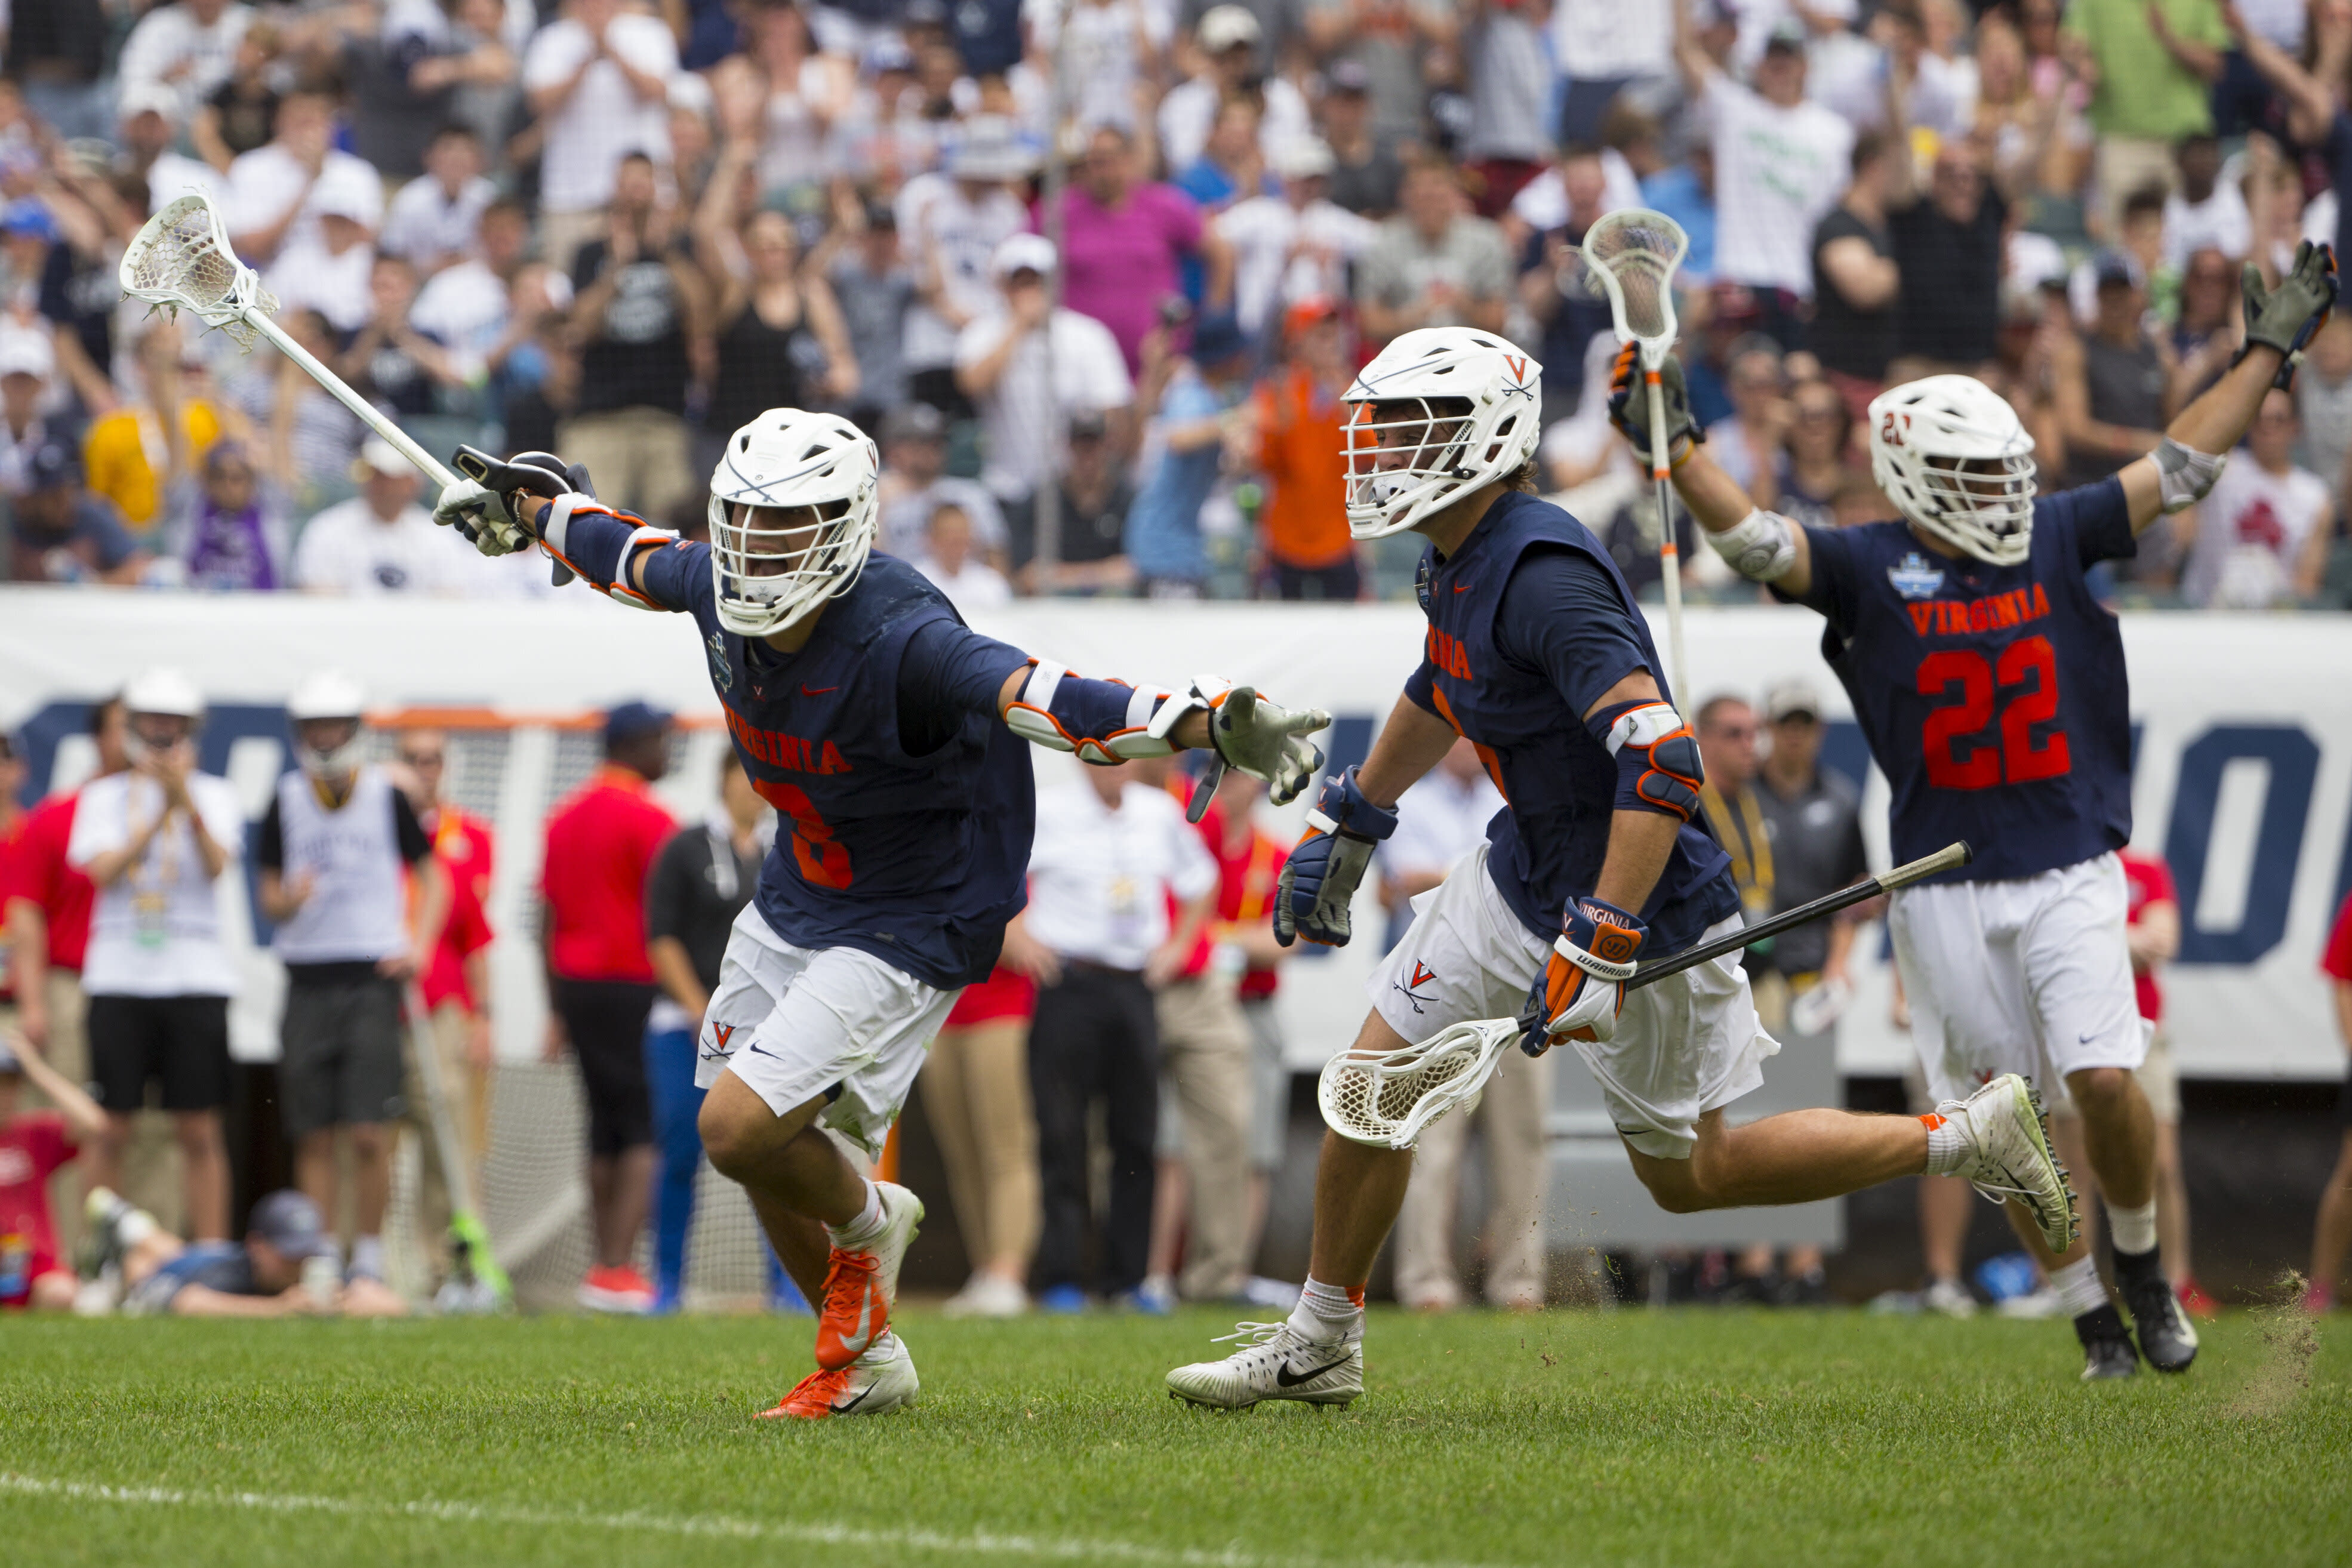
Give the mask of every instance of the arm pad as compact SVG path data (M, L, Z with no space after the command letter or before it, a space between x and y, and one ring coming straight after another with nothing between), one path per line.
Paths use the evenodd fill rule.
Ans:
M1010 728L1034 744L1075 754L1084 762L1107 766L1138 758L1171 755L1180 748L1168 738L1176 722L1189 712L1214 707L1226 688L1216 677L1199 676L1184 695L1153 685L1131 686L1120 682L1083 677L1055 661L1037 659L1016 698L1002 716Z
M1619 786L1614 803L1617 810L1649 810L1692 821L1699 812L1704 773L1694 734L1672 705L1653 699L1620 705L1603 710L1588 722L1618 761Z
M640 546L664 547L675 542L677 536L648 527L636 518L575 492L553 499L541 528L541 542L551 555L593 586L622 603L655 612L664 608L628 584L627 565Z
M1741 576L1752 581L1767 582L1779 579L1794 561L1794 528L1787 517L1760 508L1752 510L1737 526L1719 532L1702 528L1706 543Z
M2227 461L2226 455L2210 455L2189 448L2166 434L2154 454L2159 473L2161 511L2167 515L2177 514L2200 501L2211 490Z
M1379 807L1362 793L1358 782L1359 767L1350 767L1339 776L1326 780L1316 802L1307 814L1307 822L1311 830L1326 833L1339 833L1370 841L1385 841L1395 831L1399 820L1394 810Z

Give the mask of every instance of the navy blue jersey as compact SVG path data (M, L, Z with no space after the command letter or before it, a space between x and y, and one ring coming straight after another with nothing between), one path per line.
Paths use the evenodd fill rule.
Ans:
M845 946L870 953L935 987L959 987L986 977L999 951L1003 926L1024 905L1035 802L1029 746L999 722L992 702L996 687L1024 656L964 629L950 603L912 566L877 552L852 590L829 602L807 644L789 655L723 630L717 618L708 546L680 541L645 557L644 587L654 602L694 617L736 751L757 791L780 812L779 835L762 868L754 903L776 934L803 948Z
M1801 601L1827 617L1822 652L1846 689L1874 758L1890 781L1892 856L1901 863L1965 839L1977 859L1947 880L2010 880L2078 862L2126 845L2131 836L2128 677L2117 621L2091 596L2084 573L2100 560L2131 558L2137 549L2121 482L2114 477L2035 500L2029 559L2007 568L1927 551L1905 522L1884 522L1839 530L1805 529L1811 553L1811 582Z
M1405 687L1407 695L1470 739L1507 803L1488 825L1488 874L1523 924L1547 939L1558 936L1568 900L1592 894L1605 857L1619 787L1619 765L1583 717L1621 678L1646 669L1671 702L1661 662L1630 588L1593 536L1567 511L1516 491L1498 498L1454 555L1442 559L1432 547L1422 564L1418 595L1429 620L1424 661ZM1651 926L1650 956L1677 952L1740 907L1726 852L1701 826L1685 825L1641 915Z

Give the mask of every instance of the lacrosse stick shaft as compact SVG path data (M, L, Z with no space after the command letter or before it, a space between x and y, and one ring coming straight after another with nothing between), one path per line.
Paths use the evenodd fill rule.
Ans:
M247 310L242 319L300 368L439 487L456 484L457 476L291 338L271 317L258 308Z
M1696 967L1892 891L1971 862L1974 851L1964 841L1956 841L1942 850L1769 918L1643 967L1625 984L1630 990Z
M415 1054L419 1078L425 1092L430 1121L452 1207L462 1215L477 1215L472 1168L459 1142L430 1025L430 1013L425 1009L421 991L412 984L405 994L410 1019L410 1044Z
M1672 491L1661 371L1654 365L1645 369L1652 447L1652 474L1661 538L1660 547L1662 582L1666 616L1670 662L1669 685L1677 700L1688 700L1678 549L1672 510Z

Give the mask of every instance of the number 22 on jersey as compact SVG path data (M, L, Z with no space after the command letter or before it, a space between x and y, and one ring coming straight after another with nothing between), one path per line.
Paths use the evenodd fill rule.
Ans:
M2056 718L2060 701L2055 655L2048 638L2035 634L2011 643L1993 659L1974 649L1940 649L1923 657L1916 674L1916 692L1931 699L1958 692L1958 699L1933 709L1924 719L1922 737L1928 784L1933 788L1974 790L2064 776L2072 768L2067 737L2063 728L2053 730L2037 746L2033 727ZM1999 737L1987 734L1999 708Z

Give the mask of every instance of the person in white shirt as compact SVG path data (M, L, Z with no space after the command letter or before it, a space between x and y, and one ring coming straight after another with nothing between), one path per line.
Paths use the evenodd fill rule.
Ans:
M242 896L241 883L226 881L243 853L245 823L235 791L226 779L198 771L195 740L205 705L194 685L176 670L142 673L125 687L131 769L89 782L79 797L66 859L98 889L82 973L91 1072L108 1123L86 1173L92 1186L121 1188L122 1161L151 1080L161 1080L163 1106L175 1124L191 1240L227 1239L229 1184L220 1113L230 1096L227 1005L238 988L236 970L222 937L223 895Z
M654 15L623 11L619 0L567 0L564 16L533 36L522 61L521 82L532 112L544 128L541 181L543 257L568 273L574 250L600 228L602 209L612 199L618 160L626 152L644 152L661 168L669 164L667 83L679 68L675 39L667 25Z
M1006 604L1013 599L1011 585L1004 576L975 553L973 522L963 507L952 502L944 502L932 507L925 532L925 552L914 564L944 593L961 614Z
M525 267L531 239L530 212L520 200L500 196L485 206L474 229L474 245L465 257L437 272L422 286L409 313L409 325L446 345L467 366L485 363L494 370L503 351L512 351L518 339L509 333L512 284ZM542 264L534 264L553 310L568 310L572 299L569 277Z
M2274 390L2268 393L2247 436L2246 448L2227 464L2208 497L2175 520L2187 554L2180 582L2182 594L2191 604L2212 609L2257 610L2287 605L2317 593L2333 530L2334 507L2325 480L2294 464L2293 455L2301 429L2292 394Z
M139 173L146 180L151 215L181 196L201 193L221 202L226 194L222 173L207 163L175 151L178 135L185 122L186 110L179 91L162 81L124 84L117 99L116 144L121 151L118 170Z
M425 176L404 184L388 205L379 246L386 253L407 258L425 278L477 253L478 225L485 211L498 196L497 187L482 173L485 162L481 143L470 127L450 123L436 132L424 155Z
M1541 1223L1549 1168L1543 1122L1549 1100L1549 1057L1507 1063L1507 1082L1484 1095L1475 1115L1444 1117L1423 1134L1397 1228L1396 1290L1399 1301L1419 1312L1446 1312L1463 1304L1462 1290L1454 1267L1454 1225L1462 1157L1474 1124L1486 1137L1489 1200L1486 1231L1489 1251L1486 1294L1490 1305L1526 1312L1543 1305L1544 1250ZM1391 944L1401 938L1412 917L1411 902L1440 884L1453 862L1485 841L1486 824L1504 803L1471 742L1459 739L1439 766L1399 799L1397 830L1379 850L1381 896L1391 911Z
M1311 135L1276 144L1268 160L1283 188L1279 195L1256 195L1236 203L1213 220L1216 230L1234 250L1234 308L1241 328L1255 341L1287 306L1310 298L1344 298L1350 266L1379 235L1379 225L1332 203L1326 194L1335 162L1330 148L1319 138Z
M906 315L902 350L911 399L952 416L970 413L971 402L957 386L954 369L959 334L975 319L997 308L999 296L989 268L999 246L1028 226L1027 210L1006 184L1026 174L1035 162L1010 121L995 116L974 116L949 149L947 172L918 174L904 183L893 206L901 246L915 274L916 301Z
M1762 316L1760 328L1790 349L1801 347L1802 306L1812 296L1811 235L1842 193L1849 173L1854 128L1836 112L1806 100L1805 29L1791 20L1773 29L1755 67L1753 89L1726 76L1685 28L1676 37L1675 54L1690 94L1711 120L1718 221L1717 277L1752 290Z
M173 92L180 101L179 120L184 122L232 75L236 49L255 13L250 6L224 0L179 0L150 9L126 37L117 68L119 87L123 93L159 85Z
M1213 904L1219 868L1173 796L1133 778L1133 764L1085 768L1083 779L1040 790L1024 926L1043 953L1034 966L1040 988L1030 1035L1029 1067L1038 1127L1044 1215L1035 1268L1045 1311L1075 1312L1086 1304L1082 1260L1089 1223L1087 1126L1090 1104L1103 1102L1111 1155L1108 1201L1097 1281L1103 1295L1132 1304L1145 1276L1153 1203L1159 1051L1153 990L1179 974Z
M382 218L382 180L371 164L331 145L335 101L323 91L303 86L287 93L278 106L272 141L235 159L229 166L223 216L237 256L248 265L268 268L289 246L319 245L322 242L320 196L332 193L345 208L358 207L371 231Z
M978 408L987 446L982 478L1002 503L1024 504L1060 465L1061 439L1071 418L1083 413L1110 413L1133 404L1133 387L1115 338L1101 322L1069 309L1052 308L1045 282L1058 262L1054 246L1042 235L1021 234L1003 241L991 263L1003 297L996 307L964 328L956 343L956 381Z
M1160 102L1156 120L1160 147L1169 170L1188 169L1203 152L1221 102L1261 73L1257 57L1264 32L1256 17L1243 5L1229 4L1213 6L1202 16L1194 38L1208 64L1204 72L1171 89ZM1312 118L1304 96L1287 78L1276 74L1262 76L1264 110L1259 128L1260 148L1267 150L1312 134Z
M310 592L358 597L411 594L456 595L471 590L473 554L456 535L433 524L431 514L417 504L420 478L404 458L378 437L364 443L359 461L362 495L320 512L304 528L296 549L296 584Z
M2225 178L2220 145L2210 133L2185 137L2174 149L2179 183L2167 195L2162 221L2165 267L2177 272L2185 271L2195 251L2212 247L2235 263L2248 257L2252 245L2251 218L2238 178Z
M279 298L281 310L315 309L340 333L349 335L365 327L373 312L374 232L383 216L382 182L373 170L352 161L331 164L308 192L302 204L310 221L290 234L264 274L264 284Z

